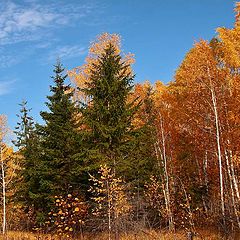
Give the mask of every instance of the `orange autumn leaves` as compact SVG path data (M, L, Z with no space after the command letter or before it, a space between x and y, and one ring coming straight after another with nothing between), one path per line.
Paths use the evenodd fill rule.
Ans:
M130 73L134 74L133 73L131 66L135 61L133 54L130 53L126 54L122 53L121 48L121 39L119 35L115 34L104 33L100 35L99 35L96 40L90 45L88 55L85 60L85 64L81 66L75 68L68 72L68 74L74 84L78 89L82 89L86 87L88 82L94 65L98 63L99 59L99 58L106 48L111 44L116 49L115 54L121 54L122 56L122 63L126 66L127 66L126 74ZM84 101L84 102L88 102L87 98L82 91L76 91L76 93L75 97Z
M239 25L232 29L220 28L217 29L217 30L219 34L220 43L219 50L222 54L221 55L221 60L230 67L237 68L239 68L240 66L240 43L239 45L240 39L240 25Z
M240 65L240 37L239 14L240 4L236 4L236 22L234 28L230 29L224 28L218 28L216 38L209 42L204 40L195 43L193 47L186 55L182 63L177 70L173 81L168 84L157 81L153 84L147 81L141 84L137 83L128 97L128 102L140 106L133 118L132 123L135 129L143 127L147 124L151 127L149 133L155 136L151 139L154 150L151 150L156 158L156 164L162 174L160 177L167 197L169 217L171 211L176 211L176 219L179 214L177 207L181 193L175 200L173 194L181 181L186 192L197 191L203 191L207 198L201 200L203 206L195 201L196 209L201 208L212 217L213 213L208 208L208 203L215 205L218 212L221 203L233 218L238 216L237 211L231 213L231 205L240 210L238 189L234 185L239 179L238 173L240 170L238 160L240 156L239 146L240 142L239 120L240 110L240 77L239 73ZM91 74L92 68L107 46L111 44L117 49L116 54L121 53L120 36L106 33L97 38L91 45L85 64L72 70L68 73L77 88L86 88ZM132 73L131 65L134 61L133 55L124 55L122 62L128 66L128 71ZM76 97L88 101L81 93L77 91ZM225 215L225 209L222 208L222 214Z

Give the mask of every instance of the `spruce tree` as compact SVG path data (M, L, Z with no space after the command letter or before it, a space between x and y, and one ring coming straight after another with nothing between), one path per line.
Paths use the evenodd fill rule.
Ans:
M31 109L27 109L27 102L23 101L20 105L21 107L20 112L17 116L19 117L20 121L18 122L14 132L16 135L16 140L12 142L18 149L16 156L18 158L20 167L18 175L22 177L18 179L15 184L16 188L15 200L22 205L23 209L28 216L29 223L33 226L35 226L36 222L40 222L44 221L44 215L42 212L46 205L45 196L42 192L40 188L43 180L43 177L41 173L43 165L40 156L40 137L36 130L36 126L30 114Z
M105 163L112 167L116 170L121 164L121 160L124 156L123 155L124 146L131 140L132 128L131 121L135 111L134 102L128 103L128 97L133 87L133 79L134 77L129 70L129 66L122 59L121 55L117 53L115 47L110 43L105 50L99 57L97 62L91 66L91 72L89 81L86 84L87 87L81 90L89 97L90 102L82 107L82 113L84 122L88 129L89 136L88 139L90 146L89 157L94 168L101 164Z
M71 192L80 189L79 184L81 171L78 171L80 162L79 158L76 157L80 151L80 145L79 122L77 119L79 111L72 98L74 93L70 85L66 85L65 82L68 75L64 75L64 69L60 63L57 63L54 70L55 76L53 77L54 81L54 85L49 87L52 94L53 95L47 96L48 101L46 104L50 111L44 111L40 113L41 117L45 121L45 125L38 125L37 127L41 140L41 154L41 167L39 173L41 177L39 191L44 199L43 202L51 203L52 197L56 194L62 194L66 192Z
M138 119L145 124L135 129L132 140L126 147L127 156L123 162L122 166L125 170L127 179L134 185L136 189L143 189L145 183L155 172L157 161L155 154L154 144L156 141L156 131L154 125L154 123L156 120L154 109L154 103L152 98L153 94L153 91L151 87L146 89L146 95L141 101L141 105L136 114Z
M20 110L20 114L17 114L18 118L20 119L15 128L14 132L16 136L16 140L13 141L13 143L18 149L18 154L15 155L21 158L19 160L20 166L19 175L23 176L17 183L17 193L16 193L18 201L22 202L25 207L29 206L34 205L35 201L34 193L36 192L39 186L38 185L37 171L37 167L39 163L38 138L36 131L35 124L30 114L31 109L28 109L27 105L27 101L22 101Z
M16 135L16 140L13 141L14 145L20 149L26 148L29 145L29 141L34 130L34 124L33 119L29 114L31 110L27 108L27 101L23 100L21 104L18 105L21 107L20 112L20 114L17 114L17 117L21 120L18 122L14 132Z

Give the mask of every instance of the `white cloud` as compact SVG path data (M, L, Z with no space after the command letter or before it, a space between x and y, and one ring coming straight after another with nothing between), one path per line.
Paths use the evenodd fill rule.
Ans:
M86 48L83 47L78 45L67 45L59 47L58 47L50 52L49 55L48 60L51 61L58 59L56 58L64 59L68 59L72 58L77 57L86 53Z
M41 39L44 35L44 31L50 30L57 27L70 24L75 20L87 16L91 10L91 7L87 5L77 5L69 4L61 5L61 7L57 4L39 4L36 2L30 2L23 4L17 4L12 1L6 1L1 1L0 12L1 12L0 19L0 44L2 45L15 43L25 41L29 41Z
M66 28L79 26L80 23L85 25L94 20L103 7L100 3L96 3L95 0L90 0L86 1L82 0L75 1L67 0L60 1L52 0L0 0L0 68L6 68L19 63L28 57L32 56L37 53L38 57L32 59L34 60L49 63L55 61L58 57L61 59L68 59L80 56L86 52L86 49L81 45L76 44L70 45L64 42L65 39L61 35Z
M13 85L15 82L15 80L11 80L9 81L0 81L0 96L3 95L10 93L13 89Z

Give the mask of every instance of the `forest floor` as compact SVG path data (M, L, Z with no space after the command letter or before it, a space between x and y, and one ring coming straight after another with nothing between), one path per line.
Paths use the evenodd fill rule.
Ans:
M133 233L123 234L120 239L121 240L187 240L186 233L182 232L178 232L174 234L172 233L167 233L152 231L144 231L146 232L138 233ZM10 231L12 232L8 232L8 234L4 236L0 234L0 240L61 240L70 239L66 237L62 237L40 234L36 234L24 232ZM239 236L232 236L227 238L223 238L218 234L211 233L211 231L207 230L205 231L199 231L199 234L192 239L195 240L219 240L224 239L235 240L239 240L240 238ZM85 236L84 238L78 237L73 239L86 240L108 240L108 238L107 234L102 234L104 235L92 236Z

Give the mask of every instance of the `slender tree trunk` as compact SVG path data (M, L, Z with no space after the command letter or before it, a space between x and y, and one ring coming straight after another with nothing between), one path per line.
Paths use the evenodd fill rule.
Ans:
M3 218L2 229L2 233L5 234L6 232L6 187L5 176L5 172L3 158L3 152L2 145L0 146L1 156L1 167L2 183L2 187L3 203Z
M209 189L208 188L208 175L207 171L208 163L208 154L206 149L205 154L203 165L204 179L204 183L206 187L207 193Z
M116 204L114 200L111 205L109 200L109 210L110 210L109 215L109 219L110 233L109 238L110 236L109 240L111 237L111 227L112 229L111 225L113 225L114 229L114 236L115 240L118 240L119 238L119 225L118 223L119 219L116 209ZM113 159L113 165L114 163L113 170L113 174L115 178L116 176L116 156L111 150L111 159ZM111 223L111 212L110 208L113 207L113 215L114 213L113 220L114 220L112 224ZM110 196L110 191L108 191L108 195L110 200L110 197L114 197L112 196ZM110 187L111 186L108 186L108 190Z
M116 209L115 212L114 222L115 230L115 240L119 240L119 217L117 213L116 214Z
M240 203L240 197L238 185L238 181L236 176L235 174L233 158L233 154L231 148L231 143L229 138L227 138L227 153L229 157L231 170L231 174L233 182L233 184L236 194L238 203L239 201ZM230 125L227 117L226 118L226 122L228 134L231 134ZM226 116L228 116L229 115L227 107L227 103L225 100L224 104L225 108L225 112ZM231 90L231 88L229 88L230 93L230 97L232 95Z
M226 150L225 149L225 154L227 169L229 179L231 194L232 202L235 216L236 216L238 227L240 228L239 214L238 213L236 205L235 196L233 186L233 177L231 171L230 165L229 162L229 158Z
M191 208L190 201L189 203L189 198L186 191L185 187L180 178L178 178L182 189L185 197L187 209L188 209L188 215L189 219L188 223L190 224L190 228L189 226L188 229L191 233L195 232L195 226L193 218L193 214Z
M107 182L107 186L108 202L108 239L111 240L111 205L110 196L111 198L110 193L110 188L108 180Z
M208 188L208 175L207 171L208 163L208 155L206 150L205 152L205 156L203 162L203 167L204 181L203 179L204 183L204 184L206 188L206 193L208 194L209 189ZM207 205L205 196L202 196L203 204L206 214L208 211L208 207Z
M225 226L225 213L224 194L224 189L223 176L222 157L221 150L220 137L219 120L217 107L217 103L215 93L212 84L211 85L211 95L213 107L215 123L216 133L217 154L218 158L219 170L220 188L221 209L224 224Z
M156 153L157 163L160 170L161 168L161 161L160 161L158 152L160 151L158 151L159 147L159 141L157 141L154 143L155 155Z
M159 112L160 120L161 133L162 143L162 154L164 167L165 179L165 185L164 183L165 189L166 198L165 196L166 207L168 216L169 225L169 229L172 230L173 226L173 218L171 210L170 198L169 183L169 179L167 163L166 146L165 140L165 136L163 124L163 120L161 115Z
M238 202L240 201L240 197L238 185L235 173L233 161L232 151L231 150L229 151L230 163L231 170L233 181L233 182L236 194Z

